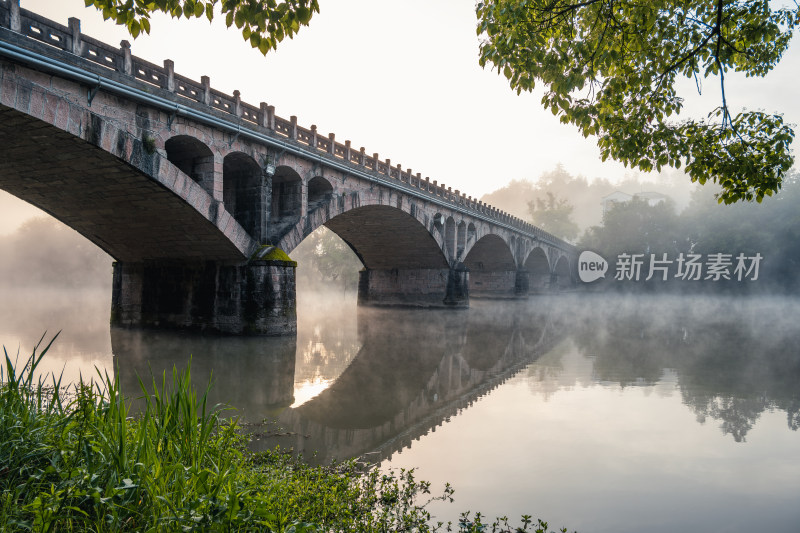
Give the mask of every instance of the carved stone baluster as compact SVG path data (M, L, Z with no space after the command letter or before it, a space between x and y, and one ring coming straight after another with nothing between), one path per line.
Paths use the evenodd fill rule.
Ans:
M15 32L21 32L20 4L20 0L10 0L10 29Z
M120 48L122 59L121 72L126 75L131 76L132 74L132 63L131 46L128 40L122 40L120 43Z
M174 61L169 59L164 59L164 67L166 74L163 88L171 92L175 92L174 73Z

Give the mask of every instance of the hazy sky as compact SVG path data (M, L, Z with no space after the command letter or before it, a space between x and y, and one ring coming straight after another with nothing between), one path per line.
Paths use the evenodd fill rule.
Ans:
M244 101L257 105L262 101L276 106L276 113L285 118L295 114L301 126L316 124L323 135L334 132L338 141L351 140L356 149L364 145L368 154L374 153L477 198L515 179L534 179L561 161L569 173L618 180L632 171L614 162L601 163L594 139L585 139L572 127L559 124L558 119L540 107L541 93L516 95L495 72L479 68L474 2L467 0L405 0L401 3L376 0L321 0L321 11L298 36L264 58L241 39L239 31L226 29L221 19L210 25L205 19L192 21L153 17L151 35L132 40L122 28L104 20L94 8L84 8L84 0L22 0L22 6L66 25L69 16L81 18L83 32L111 44L131 39L134 54L159 65L167 58L174 60L176 72L196 80L207 74L213 87L229 94L238 88ZM797 102L794 72L800 67L800 54L789 52L778 69L764 80L731 80L727 95L734 110L744 107L783 112L790 123L800 123L800 106ZM11 230L32 211L0 192L0 234ZM694 83L686 84L689 108L706 113L718 105L718 81L706 79L702 98L697 98Z

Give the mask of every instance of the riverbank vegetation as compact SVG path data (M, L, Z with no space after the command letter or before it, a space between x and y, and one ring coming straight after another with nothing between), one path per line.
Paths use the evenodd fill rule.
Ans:
M57 378L46 381L37 377L39 364L53 341L16 368L4 348L5 366L0 373L0 519L4 531L261 531L288 532L345 531L518 531L503 518L487 525L481 515L465 513L458 524L438 524L426 509L427 502L440 499L452 501L453 489L447 486L435 497L428 483L417 480L413 471L385 472L353 461L314 468L279 450L266 453L250 453L236 423L220 417L221 409L207 405L207 391L199 394L191 383L190 369L142 385L144 407L134 415L117 382L106 376L99 384L81 383L65 389ZM523 516L521 531L546 532L548 524Z

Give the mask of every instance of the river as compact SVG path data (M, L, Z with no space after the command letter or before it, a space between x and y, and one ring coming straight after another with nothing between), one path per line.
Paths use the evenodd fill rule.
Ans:
M12 356L25 356L47 328L46 339L62 330L45 360L46 370L63 374L65 381L116 372L127 394L139 394L139 379L191 364L192 380L201 387L212 382L211 400L233 406L226 414L246 422L254 448L290 447L316 464L360 455L387 468L416 468L417 477L432 481L434 489L450 482L455 488L455 503L432 503L430 508L440 520L455 520L466 508L516 520L523 513L581 532L763 531L795 533L800 530L800 302L795 298L738 297L628 297L578 293L535 297L525 302L475 301L469 310L422 311L357 308L352 296L299 293L297 338L237 338L108 328L109 292L5 289L0 313L0 340Z

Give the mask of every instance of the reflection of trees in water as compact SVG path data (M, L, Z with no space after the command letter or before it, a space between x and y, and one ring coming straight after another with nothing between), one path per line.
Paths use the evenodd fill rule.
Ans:
M698 422L703 423L709 418L722 421L720 429L726 435L730 434L736 442L744 442L746 434L754 425L763 411L772 407L771 403L766 397L760 396L745 398L741 398L700 393L688 395L683 391L684 402L692 408L696 414Z
M565 364L565 360L569 360L571 355L577 351L574 344L568 337L558 344L527 367L526 372L526 379L528 387L533 394L540 395L545 402L549 401L553 395L562 390L571 390L578 385L588 386L587 382L581 383L582 375L577 372L564 372L568 363L572 367L580 365L580 361L570 361ZM591 367L591 362L587 362L587 366ZM590 370L584 373L590 376Z
M306 292L298 294L298 327L297 344L299 348L296 369L296 382L301 383L328 382L338 377L356 356L361 346L357 333L355 319L356 303L354 298L343 298L338 294L327 293L323 291L315 294Z
M573 337L581 353L594 358L595 379L616 382L623 386L634 383L653 384L661 378L664 369L675 369L683 401L694 412L701 423L709 419L720 421L723 433L731 435L737 442L742 441L764 410L779 409L787 411L789 429L796 430L798 426L800 402L800 359L796 352L797 326L786 320L786 316L797 316L799 304L782 300L714 298L707 299L644 298L615 302L605 297L597 303L605 309L615 309L617 313L595 313L596 309L584 306L577 312Z

